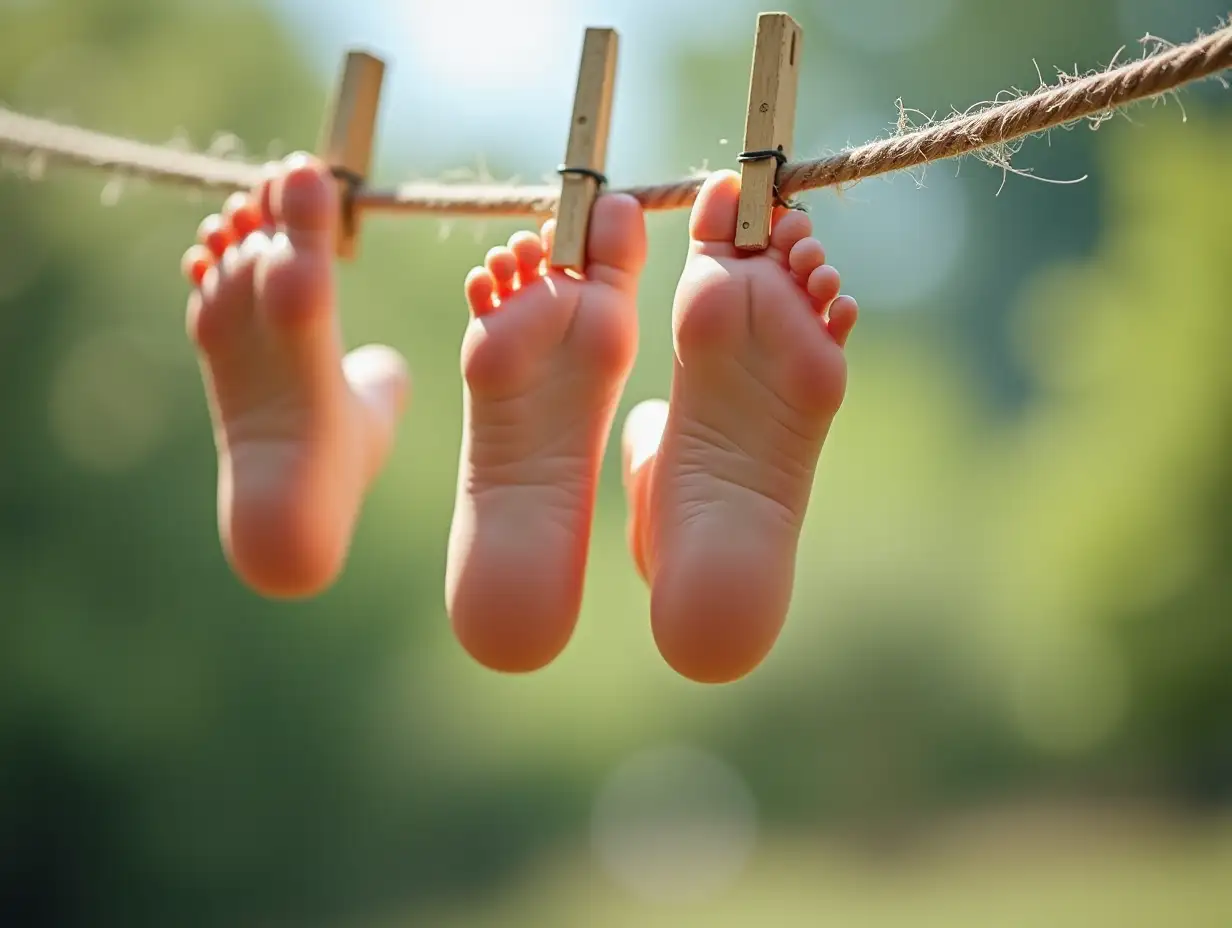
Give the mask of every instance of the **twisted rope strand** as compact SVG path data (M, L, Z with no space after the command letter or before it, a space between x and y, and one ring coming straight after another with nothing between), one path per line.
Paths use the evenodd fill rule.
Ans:
M1069 78L1014 100L956 116L892 138L871 142L829 157L784 165L777 176L780 196L843 184L991 149L1055 128L1117 110L1232 68L1232 25L1211 34L1113 69L1078 79ZM0 149L38 161L61 162L164 183L225 192L250 189L260 180L261 166L151 145L38 119L0 108ZM555 211L559 190L548 186L523 187L410 182L392 190L362 189L356 193L355 206L371 212L489 217L508 216L549 216ZM672 210L690 207L704 180L704 175L666 184L624 188L648 210Z
M58 162L173 185L225 192L250 189L260 181L261 166L132 141L28 116L0 107L0 150L23 156L34 162Z
M1187 83L1209 77L1232 66L1232 25L1211 35L1106 72L1044 88L1036 93L974 113L961 115L897 137L866 144L826 158L783 165L778 175L779 194L785 197L802 191L844 184L933 162L970 154L1167 93ZM551 214L558 194L554 189L524 190L486 188L491 199L481 205L479 196L454 206L475 207L475 214ZM635 197L646 210L670 210L690 207L705 178L696 177L669 184L628 188L623 191ZM357 201L369 210L420 212L425 205L440 207L448 201L427 201L422 186L408 184L391 193L365 191Z
M831 158L785 166L779 176L780 191L785 195L804 190L841 184L983 150L1154 97L1232 67L1232 26L1213 35L1121 67L1057 85L976 113L958 116L912 133L854 148Z

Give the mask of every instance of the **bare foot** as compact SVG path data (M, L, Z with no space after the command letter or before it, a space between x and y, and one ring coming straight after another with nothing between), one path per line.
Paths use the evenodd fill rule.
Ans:
M536 671L551 662L570 641L580 608L599 470L617 405L636 353L637 327L636 294L647 246L641 205L627 196L604 195L595 202L590 227L585 280L546 267L554 224L546 223L540 236L522 232L488 254L485 266L473 269L464 286L473 316L462 346L461 363L465 382L463 440L446 580L446 602L457 638L476 661L492 669L511 673Z
M224 551L237 575L259 593L273 597L304 597L329 587L343 567L365 491L384 464L409 389L404 360L390 348L369 345L344 356L335 302L332 244L338 217L337 187L326 169L308 155L295 155L270 169L269 178L251 194L234 194L221 214L208 217L199 228L199 242L184 255L184 272L196 286L188 302L187 329L199 351L218 455L218 520Z
M676 358L670 404L652 400L633 409L624 430L625 481L630 503L629 543L638 568L652 588L651 615L653 634L664 659L679 673L698 682L731 682L751 672L769 653L785 621L793 586L798 542L820 452L846 389L845 343L857 317L854 300L839 295L839 274L828 264L805 213L778 209L769 249L763 253L740 253L734 245L740 176L723 171L708 178L692 212L690 253L677 291L673 317Z

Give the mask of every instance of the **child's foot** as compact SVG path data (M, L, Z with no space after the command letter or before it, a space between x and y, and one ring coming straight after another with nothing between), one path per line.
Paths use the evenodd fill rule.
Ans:
M470 272L465 289L473 316L462 346L461 361L465 384L463 437L456 503L449 545L446 598L454 630L463 647L482 665L505 672L529 672L549 664L569 642L580 609L598 475L615 411L636 353L638 280L647 255L644 222L639 203L626 196L606 195L596 200L591 219L585 280L545 268L553 226L546 223L541 236L523 232L487 255L486 265Z
M770 651L786 617L793 586L797 546L822 445L846 391L846 365L842 348L856 320L856 302L839 294L839 274L828 265L805 213L778 209L768 251L741 254L733 245L739 194L739 176L725 171L708 179L692 211L690 252L676 295L673 322L676 356L670 404L654 401L636 407L627 420L624 437L626 482L630 505L630 547L639 569L652 587L651 615L654 638L665 660L682 675L700 682L729 682L750 673Z
M297 155L271 169L269 178L251 195L235 194L221 214L207 218L200 227L199 242L184 255L184 270L196 287L189 301L187 326L200 355L218 454L218 519L224 550L236 573L255 590L267 596L294 597L316 594L331 584L342 568L365 490L384 463L407 392L408 377L403 359L390 348L369 345L344 357L334 294L333 242L338 216L338 194L330 173L309 156Z

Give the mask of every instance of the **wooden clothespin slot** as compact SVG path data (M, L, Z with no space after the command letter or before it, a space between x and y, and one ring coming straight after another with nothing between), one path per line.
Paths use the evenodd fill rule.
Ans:
M380 59L363 51L352 51L347 54L339 81L327 115L318 151L321 158L332 170L340 185L342 214L335 246L336 255L343 259L352 259L356 251L359 226L359 218L354 202L354 193L365 183L370 167L379 102L386 64Z
M611 28L588 28L585 34L565 160L559 169L562 179L556 226L551 258L552 267L582 273L586 263L586 247L591 210L600 188L607 181L604 175L614 90L619 35Z
M768 248L773 212L779 201L776 188L777 171L790 155L793 138L802 37L802 28L786 13L761 13L758 18L743 151L739 158L741 166L741 184L735 244L740 249L760 251Z

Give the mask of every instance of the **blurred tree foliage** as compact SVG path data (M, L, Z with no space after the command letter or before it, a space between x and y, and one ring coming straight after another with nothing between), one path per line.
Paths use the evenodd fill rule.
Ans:
M781 647L761 671L737 686L705 691L672 677L650 644L646 597L624 552L615 454L609 456L582 628L561 664L527 681L496 678L471 665L451 642L440 598L459 429L456 347L464 325L458 282L485 247L426 223L369 226L360 263L342 272L348 338L396 344L415 368L416 395L397 454L368 507L347 575L334 591L309 604L262 603L230 577L214 536L213 451L194 360L184 337L178 257L210 203L127 184L116 206L100 205L100 178L56 170L42 183L0 178L0 777L0 923L18 925L321 924L492 889L538 850L580 829L597 778L627 751L655 738L691 738L726 752L751 781L771 825L896 828L945 807L1021 790L1115 788L1190 799L1227 799L1232 782L1232 376L1227 362L1232 221L1227 104L1200 90L1185 97L1191 120L1147 111L1150 129L1120 123L1023 152L1042 176L1094 176L1079 187L1031 183L967 167L970 249L959 279L906 314L867 313L852 350L852 392L827 451L803 548L796 607ZM199 148L226 126L256 158L312 143L326 89L275 21L257 9L144 0L52 0L0 5L0 98L17 109L155 141L183 128ZM1089 60L1123 40L1111 1L1077 6L1052 0L991 17L991 5L970 4L953 28L892 61L882 57L858 100L883 106L910 80L915 106L945 108L989 87L1030 84L1024 62ZM681 51L679 128L663 144L691 155L744 108L747 47ZM665 391L670 351L665 309L679 268L683 215L652 220L654 251L643 295L643 355L624 404ZM1215 14L1202 2L1159 8L1158 32L1214 23ZM855 70L859 54L825 38L809 46L809 67ZM817 195L819 221L834 238L855 206ZM826 112L807 110L800 132L822 133ZM826 36L825 23L800 10L807 35Z

